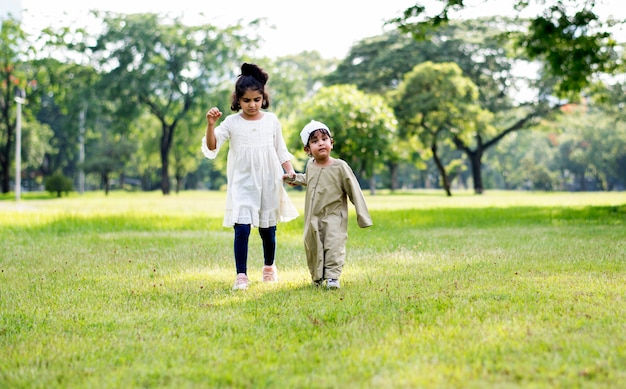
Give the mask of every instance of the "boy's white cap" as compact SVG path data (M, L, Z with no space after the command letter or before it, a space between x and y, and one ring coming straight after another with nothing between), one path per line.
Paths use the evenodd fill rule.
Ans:
M330 135L331 133L328 127L323 123L318 121L312 120L311 120L302 130L300 134L304 146L308 146L308 141L311 133L317 130L321 129L325 129Z

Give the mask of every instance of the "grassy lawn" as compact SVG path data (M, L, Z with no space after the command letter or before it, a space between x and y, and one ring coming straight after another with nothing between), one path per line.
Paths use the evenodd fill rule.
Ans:
M0 388L550 388L621 388L626 380L626 193L560 193L490 192L478 197L469 192L457 192L449 199L440 191L365 194L375 226L359 230L354 217L350 219L348 253L340 291L311 288L302 245L303 218L278 225L279 284L268 285L261 283L262 249L256 229L251 233L249 268L251 284L247 291L232 291L235 274L232 250L232 230L221 226L225 195L221 192L187 192L165 196L159 193L91 193L60 198L22 196L20 203L5 195L0 198ZM304 193L290 190L291 196L303 215Z

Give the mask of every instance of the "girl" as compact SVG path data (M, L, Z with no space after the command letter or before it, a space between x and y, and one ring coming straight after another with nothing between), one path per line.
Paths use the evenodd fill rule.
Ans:
M202 152L208 158L213 160L226 141L230 142L227 160L227 180L226 207L223 226L234 228L234 253L237 275L234 285L235 290L248 288L249 281L247 274L248 243L251 227L257 227L262 240L264 257L263 282L274 282L278 280L275 258L276 246L276 223L293 220L298 214L282 184L283 173L291 177L296 176L290 161L294 156L288 151L283 137L280 123L273 113L262 111L270 106L269 98L265 85L269 78L266 72L255 64L244 63L235 85L235 89L232 95L231 110L239 113L228 115L218 127L214 126L223 113L216 107L210 108L206 114L207 124L205 135L202 140Z

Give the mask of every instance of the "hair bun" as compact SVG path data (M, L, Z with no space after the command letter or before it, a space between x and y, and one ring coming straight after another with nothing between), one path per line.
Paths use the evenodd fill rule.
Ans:
M247 63L243 63L241 67L241 76L252 76L264 85L265 85L269 78L268 74L261 69L261 68L254 64Z

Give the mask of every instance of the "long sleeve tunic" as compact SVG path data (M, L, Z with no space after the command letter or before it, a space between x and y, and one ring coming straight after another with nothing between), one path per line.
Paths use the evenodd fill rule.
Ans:
M228 141L230 142L227 160L227 187L225 214L222 226L229 227L237 224L250 224L255 227L265 228L295 219L299 213L289 198L282 181L283 169L281 164L294 158L288 150L283 137L280 122L272 112L265 112L260 120L246 120L238 114L232 114L226 117L219 126L214 129L217 145L216 150L209 150L206 144L206 135L202 140L202 152L208 159L214 159L223 145Z
M339 279L346 255L346 246L348 235L348 198L355 208L359 227L364 228L373 224L362 192L357 179L349 165L341 159L335 159L332 165L320 167L311 159L307 164L305 173L297 174L295 180L297 184L306 185L305 208L304 242L309 270L314 281L332 278Z

